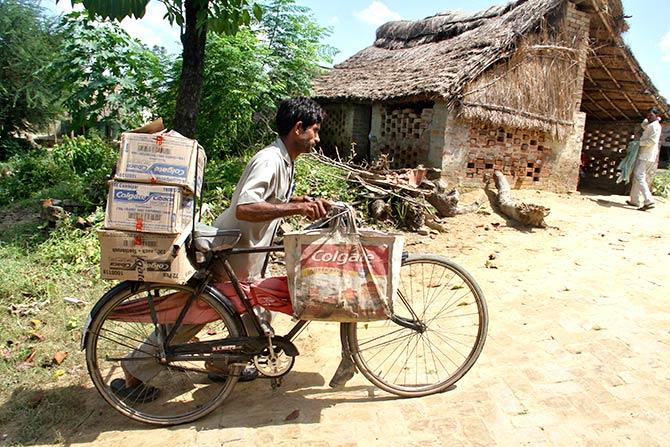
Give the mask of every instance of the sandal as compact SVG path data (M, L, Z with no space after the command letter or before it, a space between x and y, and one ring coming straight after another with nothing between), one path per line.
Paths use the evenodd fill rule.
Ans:
M160 394L160 390L155 387L141 383L141 384L131 387L126 387L126 383L125 379L117 378L110 383L110 388L114 394L124 400L131 399L135 402L140 403L147 403L157 399Z
M654 208L655 206L655 204L653 203L649 203L644 205L638 209L641 211L646 211Z

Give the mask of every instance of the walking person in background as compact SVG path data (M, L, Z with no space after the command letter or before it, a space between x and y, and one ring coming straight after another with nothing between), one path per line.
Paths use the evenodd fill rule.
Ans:
M661 134L660 118L656 109L651 109L647 114L645 119L642 123L643 133L640 139L640 146L637 159L633 173L633 178L630 199L626 201L627 204L645 211L654 208L655 204L650 188L650 183L657 168L659 152L659 145ZM639 197L641 193L643 198L643 205L640 207Z

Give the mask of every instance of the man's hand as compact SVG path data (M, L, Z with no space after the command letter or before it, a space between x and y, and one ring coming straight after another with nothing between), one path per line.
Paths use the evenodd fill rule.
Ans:
M313 220L319 219L325 217L330 209L332 205L327 201L320 198L315 199L310 197L302 196L300 201L301 209L301 214Z

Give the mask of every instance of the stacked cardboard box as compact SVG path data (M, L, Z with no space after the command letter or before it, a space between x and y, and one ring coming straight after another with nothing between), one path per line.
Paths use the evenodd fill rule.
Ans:
M97 231L101 246L101 276L106 279L128 280L183 284L196 272L188 258L184 244L192 229L195 203L201 191L206 158L204 150L197 142L171 131L148 134L126 133L122 135L120 153L114 180L110 182L105 219L105 229Z

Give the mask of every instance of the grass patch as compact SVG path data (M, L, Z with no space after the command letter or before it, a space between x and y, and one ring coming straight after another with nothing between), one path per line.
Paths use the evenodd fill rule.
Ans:
M0 235L0 277L4 278L0 283L0 404L0 425L12 428L6 443L25 443L38 441L58 442L57 427L67 426L67 418L76 415L82 398L66 391L74 384L88 382L83 353L79 350L80 332L89 309L112 283L100 279L98 269L99 251L96 239L95 228L101 225L102 210L98 210L94 215L98 221L95 227L83 230L74 227L74 218L63 219L55 229L49 230L36 220L18 221L3 230ZM81 307L64 301L64 297L76 297L87 303ZM67 357L60 365L53 360L56 352L67 352ZM33 397L40 392L48 396L37 401Z

